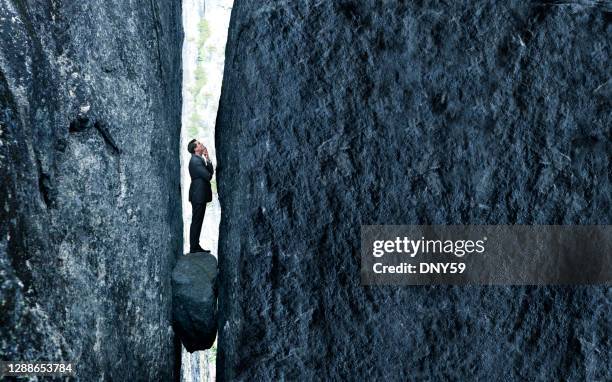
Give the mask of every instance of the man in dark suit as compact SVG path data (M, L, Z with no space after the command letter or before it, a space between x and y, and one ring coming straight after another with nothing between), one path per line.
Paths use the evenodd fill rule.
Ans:
M199 244L199 240L206 207L206 203L212 201L212 193L210 181L214 172L213 165L209 158L207 150L201 143L194 139L189 142L187 149L192 155L189 164L189 171L191 179L191 183L189 191L189 200L192 205L192 220L190 228L190 253L209 251L202 249Z

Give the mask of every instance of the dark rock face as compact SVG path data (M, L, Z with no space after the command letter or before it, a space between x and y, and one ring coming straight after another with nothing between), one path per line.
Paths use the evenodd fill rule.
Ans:
M611 380L610 339L611 291L609 287L365 287L359 285L359 236L361 224L610 224L610 115L609 81L611 28L609 9L579 5L516 1L463 2L297 1L275 3L237 0L233 10L221 102L216 131L219 189L223 213L220 230L219 378L247 380L349 380L365 376L378 380L448 379L465 380Z
M173 324L175 331L186 349L190 352L209 349L215 341L217 329L217 292L216 288L217 272L217 259L209 253L191 253L179 258L172 274Z
M0 319L0 358L15 360L66 360L76 362L79 380L172 380L176 360L174 335L171 326L171 300L170 277L176 255L182 248L182 225L180 199L178 146L180 127L180 59L182 38L180 1L153 2L55 1L25 1L1 0L0 5Z

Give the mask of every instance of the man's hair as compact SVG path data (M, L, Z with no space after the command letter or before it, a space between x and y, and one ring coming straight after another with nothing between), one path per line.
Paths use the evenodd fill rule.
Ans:
M191 154L194 154L195 150L196 145L197 147L197 143L196 139L192 139L188 144L187 149Z

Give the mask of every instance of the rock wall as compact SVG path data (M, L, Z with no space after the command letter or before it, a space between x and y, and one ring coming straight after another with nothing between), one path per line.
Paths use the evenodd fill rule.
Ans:
M182 228L178 158L181 102L181 1L32 1L0 0L0 311L0 359L25 360L75 361L79 380L171 380L178 376L174 337L171 327L171 301L170 276L177 254L182 254Z
M359 283L359 233L361 224L611 224L610 202L610 43L610 11L601 2L393 1L355 0L270 2L236 0L233 10L220 109L216 127L219 191L223 214L220 229L220 320L218 372L220 380L350 380L365 377L377 380L535 380L611 380L610 323L612 293L610 287L362 287Z

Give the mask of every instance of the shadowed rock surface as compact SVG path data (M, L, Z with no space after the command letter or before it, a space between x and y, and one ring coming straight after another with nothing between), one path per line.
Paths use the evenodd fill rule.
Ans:
M235 1L226 53L225 75L216 131L219 188L222 208L219 249L220 280L218 377L222 380L350 380L365 377L378 380L611 380L611 291L609 287L360 287L359 283L359 237L361 224L610 224L610 92L610 11L594 2L476 2L306 1Z
M177 253L182 250L182 224L180 199L178 146L180 127L180 59L182 35L180 1L153 2L97 1L26 1L0 0L0 312L0 359L59 361L75 361L79 380L172 380L176 365L175 343L171 325L171 300L170 277Z
M191 253L179 258L172 274L173 320L173 327L186 349L190 352L209 349L215 341L217 328L217 319L216 315L217 301L216 281L217 277L217 259L209 253Z

